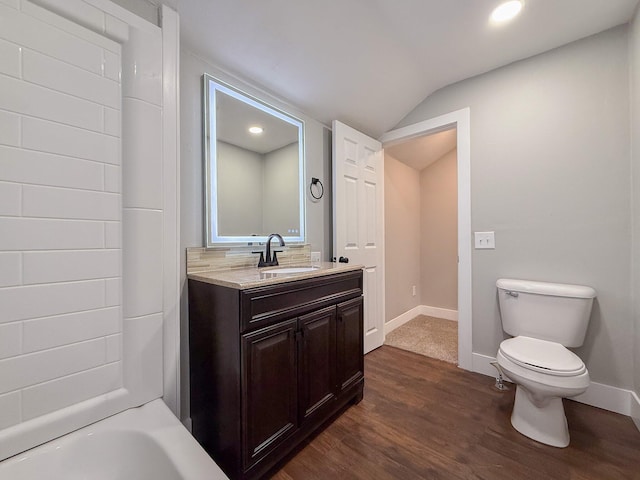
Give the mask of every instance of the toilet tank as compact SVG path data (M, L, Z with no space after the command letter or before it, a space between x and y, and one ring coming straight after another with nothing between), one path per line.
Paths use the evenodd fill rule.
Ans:
M503 328L505 332L512 336L522 335L559 343L567 347L576 347L583 344L590 316L593 301L597 292L592 288L587 286L563 284L511 279L500 279L496 282Z

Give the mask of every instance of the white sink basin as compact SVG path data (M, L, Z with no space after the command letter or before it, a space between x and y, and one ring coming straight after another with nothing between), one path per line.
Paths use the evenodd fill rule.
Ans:
M290 267L276 268L268 270L263 270L262 273L273 274L283 274L281 275L290 274L310 272L318 269L320 267L310 266L306 266L304 267Z

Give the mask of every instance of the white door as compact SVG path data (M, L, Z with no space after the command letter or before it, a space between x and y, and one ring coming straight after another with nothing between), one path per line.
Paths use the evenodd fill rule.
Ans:
M336 258L347 257L349 262L364 265L364 352L366 353L382 345L384 338L384 199L383 192L384 158L380 142L365 135L335 120L333 126L334 254Z

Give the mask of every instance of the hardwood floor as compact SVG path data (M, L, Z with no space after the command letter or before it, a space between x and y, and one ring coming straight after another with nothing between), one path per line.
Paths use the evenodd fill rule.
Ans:
M564 400L571 437L571 445L563 450L543 445L522 436L510 426L510 417L515 388L505 393L493 388L493 380L488 377L463 371L450 364L384 345L365 357L365 391L363 401L349 409L313 440L272 477L277 480L408 479L510 479L557 479L596 480L640 479L640 434L630 418L575 402Z

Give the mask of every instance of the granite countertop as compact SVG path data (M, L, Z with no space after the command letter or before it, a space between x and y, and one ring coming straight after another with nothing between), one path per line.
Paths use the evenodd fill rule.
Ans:
M244 268L192 273L187 275L188 279L242 290L250 288L283 283L352 271L360 270L364 266L357 264L352 264L324 262L301 265L284 265L272 267L254 268ZM315 267L310 271L291 273L286 273L286 270L299 267ZM275 270L283 270L283 273L267 273Z

